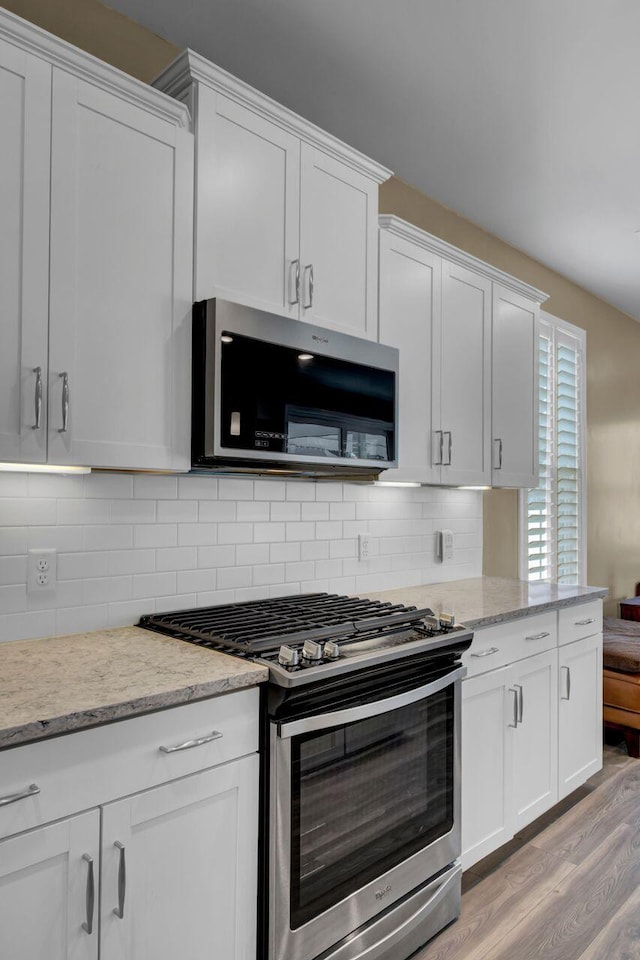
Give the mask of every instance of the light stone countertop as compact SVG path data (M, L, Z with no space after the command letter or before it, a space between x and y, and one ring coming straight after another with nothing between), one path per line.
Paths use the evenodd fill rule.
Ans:
M119 628L61 637L0 643L0 749L167 707L175 706L267 681L269 671L261 666L136 627Z
M457 622L472 628L487 626L598 598L604 598L608 592L607 588L571 586L488 577L478 577L469 579L395 589L367 594L370 599L413 605L420 608L429 607L436 613L453 612Z

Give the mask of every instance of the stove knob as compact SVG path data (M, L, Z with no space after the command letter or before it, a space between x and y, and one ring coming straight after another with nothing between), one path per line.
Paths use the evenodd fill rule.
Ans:
M278 663L283 666L289 668L294 668L299 666L299 657L298 650L285 645L281 645L278 656Z
M324 647L324 658L331 661L339 659L340 653L340 649L337 643L332 641L328 641Z
M455 625L455 617L453 613L446 614L441 612L440 617L440 621L443 628L448 630L452 629Z
M426 628L431 631L437 632L440 630L441 626L440 620L438 616L435 615L431 616L426 616L423 621Z
M319 663L322 661L323 653L323 644L310 640L305 640L302 651L302 658L308 663Z

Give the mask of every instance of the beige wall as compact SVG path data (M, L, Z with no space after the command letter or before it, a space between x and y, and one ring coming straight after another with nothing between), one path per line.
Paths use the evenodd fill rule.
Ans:
M631 595L640 575L640 325L617 310L394 177L380 191L380 211L399 216L550 294L545 310L587 330L588 582L609 587L608 612L615 612L618 599ZM171 44L95 0L4 0L5 7L147 82L179 52ZM512 491L491 491L484 495L484 569L487 574L517 576L517 494Z

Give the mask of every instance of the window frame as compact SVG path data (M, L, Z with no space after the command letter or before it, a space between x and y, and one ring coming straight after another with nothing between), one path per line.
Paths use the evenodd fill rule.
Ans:
M557 353L556 331L568 335L578 342L580 357L578 387L580 400L579 409L579 426L581 494L579 508L580 542L578 553L578 585L587 583L587 476L586 471L587 407L586 384L586 330L543 311L540 311L540 337L545 323L552 331L554 366ZM520 489L518 500L518 575L521 580L532 583L554 583L556 579L544 580L528 580L528 532L528 490ZM557 525L553 532L553 560L557 561ZM554 394L553 398L554 418L557 410L556 388L557 380L554 373ZM537 433L534 441L538 444ZM537 412L535 428L537 432ZM557 563L553 563L557 573ZM535 372L538 377L539 367Z

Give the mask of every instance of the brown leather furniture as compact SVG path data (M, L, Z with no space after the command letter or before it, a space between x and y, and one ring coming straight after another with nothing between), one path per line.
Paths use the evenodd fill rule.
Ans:
M605 617L603 624L603 720L606 728L617 730L623 734L627 744L629 755L635 758L640 758L640 622Z

